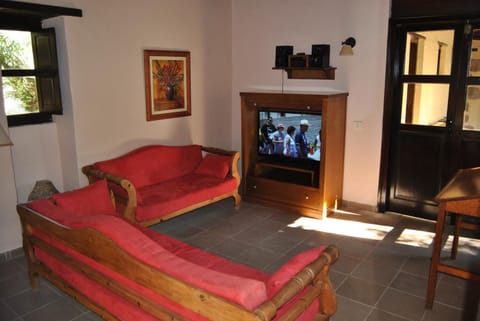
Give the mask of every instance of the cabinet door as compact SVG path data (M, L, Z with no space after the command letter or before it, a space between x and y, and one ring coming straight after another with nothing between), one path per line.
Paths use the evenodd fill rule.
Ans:
M306 187L298 185L286 183L255 177L249 177L247 180L247 192L250 196L267 200L280 204L284 204L296 207L308 208L317 211L322 209L322 203L319 189Z

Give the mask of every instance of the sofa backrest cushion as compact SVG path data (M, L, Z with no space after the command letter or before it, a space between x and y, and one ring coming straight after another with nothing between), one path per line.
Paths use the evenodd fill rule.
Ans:
M82 188L67 192L51 195L57 205L72 215L76 216L93 215L117 215L110 194L106 180L100 180L92 184Z
M241 305L250 310L252 310L266 300L267 296L265 283L260 281L219 272L210 269L190 262L175 255L165 249L129 222L119 217L105 216L91 216L74 218L68 222L68 226L75 228L92 228L106 235L134 258L180 280L199 288L203 289L231 301Z
M34 200L34 201L27 203L27 207L41 214L44 216L57 222L63 224L70 218L73 216L68 212L62 208L52 203L49 199L44 198L42 199Z
M118 176L128 179L138 188L180 177L192 172L198 166L202 159L202 152L200 145L173 146L159 145L150 145L139 148L119 157L95 163L93 168Z
M315 260L324 251L326 247L322 245L322 247L312 249L301 253L293 257L288 261L273 274L267 282L267 293L269 298L271 298L290 280L299 272L306 266Z
M254 279L224 273L196 264L177 256L165 249L159 244L125 219L108 215L78 216L72 216L63 209L46 199L42 199L26 204L31 209L70 228L89 229L94 229L110 238L124 251L137 260L150 266L177 279L214 294L252 310L262 303L267 299L266 286L264 282ZM41 231L35 231L39 236L43 235ZM62 246L62 244L53 244L57 246Z
M199 174L216 177L217 178L224 179L227 175L230 169L231 160L231 156L226 156L211 154L207 154L203 159L193 173Z

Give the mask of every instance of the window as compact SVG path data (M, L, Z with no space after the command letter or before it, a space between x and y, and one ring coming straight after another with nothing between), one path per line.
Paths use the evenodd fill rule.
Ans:
M0 63L2 71L2 76L4 103L9 126L14 126L52 121L52 114L62 114L55 36L54 28L38 31L0 30Z
M446 127L448 105L450 90L450 80L452 65L454 34L454 29L444 29L439 30L427 30L423 31L407 32L405 42L405 60L402 79L403 85L402 107L401 114L401 124Z

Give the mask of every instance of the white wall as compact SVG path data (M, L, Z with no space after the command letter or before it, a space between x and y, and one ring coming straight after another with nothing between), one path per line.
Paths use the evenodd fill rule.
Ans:
M344 190L343 199L364 204L375 205L377 192L383 105L386 41L389 0L299 0L295 1L277 0L137 0L30 0L37 3L75 7L83 10L83 18L67 17L51 19L44 24L56 27L60 64L64 115L57 117L53 124L12 128L14 166L19 202L24 202L34 181L45 178L52 180L59 189L67 190L86 184L79 168L94 161L115 156L141 144L152 142L175 144L196 143L240 150L240 91L267 88L280 89L282 73L272 69L276 44L293 44L296 51L310 52L311 44L324 43L331 44L331 65L337 67L336 80L285 80L285 88L292 90L340 90L349 92ZM146 122L143 72L143 49L187 50L191 52L192 100L192 117ZM4 199L15 199L14 193L4 193L2 188L0 209L9 214L0 216L1 253L21 246L18 222L13 205L4 203ZM340 43L350 35L358 39L354 57L339 57ZM12 187L3 177L14 179L11 170L8 175L2 173L1 188ZM360 128L354 128L353 121L361 121Z
M160 0L121 1L107 0L35 0L30 2L79 8L83 10L83 17L63 17L51 19L44 23L45 27L56 27L64 115L55 117L55 123L12 128L13 152L15 179L19 202L25 202L36 180L41 179L51 179L59 190L69 190L86 184L86 180L80 172L82 166L101 159L118 155L134 147L152 142L171 144L187 144L194 143L227 148L231 148L231 67L232 63L231 44L231 2L222 0L180 0L176 1ZM191 52L192 116L147 122L146 118L143 70L143 49L187 50ZM0 209L8 212L8 216L0 214L1 253L21 246L21 234L15 210L16 199L2 190ZM13 173L10 169L11 182L6 184L8 176L2 174L1 184L15 192L13 184ZM11 159L10 148L6 147L5 158ZM12 203L4 205L3 198Z
M77 6L83 10L84 17L80 19L69 19L66 25L66 33L68 53L78 160L80 166L121 153L150 141L171 144L183 144L196 143L228 148L231 144L230 122L231 114L230 103L231 81L231 5L229 1L217 0L186 0L176 1L160 0L124 1L102 1L88 0L78 2ZM143 55L143 49L187 50L191 52L191 78L192 116L146 122Z
M240 119L240 101L239 92L270 89L278 90L282 89L282 71L272 70L276 45L294 45L294 52L311 52L311 44L331 44L330 64L337 68L335 80L293 80L284 79L284 90L316 91L337 90L349 92L348 103L343 199L353 202L374 206L377 202L378 180L380 159L384 88L389 1L381 0L339 0L335 1L321 0L300 0L296 1L276 0L239 0L233 2L233 59L232 126L233 148L241 148L240 123L235 119ZM343 40L351 36L357 39L353 57L338 56Z

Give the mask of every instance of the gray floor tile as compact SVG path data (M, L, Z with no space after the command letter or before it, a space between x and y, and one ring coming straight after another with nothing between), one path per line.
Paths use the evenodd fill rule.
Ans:
M436 303L431 310L426 310L425 318L421 321L445 321L458 320L462 320L463 314L462 310L451 307ZM474 319L463 319L465 321L469 320L474 321Z
M425 296L427 287L428 279L423 277L413 275L402 272L396 276L391 285L391 289L392 288L411 294L416 296L421 297Z
M352 273L356 277L361 279L373 281L381 285L388 286L393 280L397 274L398 274L399 270L389 264L385 264L366 261L362 261Z
M373 309L373 310L366 320L367 321L409 321L409 320L396 315L391 314L381 310L375 309Z
M419 276L422 276L428 278L429 271L430 265L430 256L418 257L419 256L408 257L405 263L402 267L402 271Z
M18 318L20 316L14 312L11 308L2 302L0 300L0 320L5 321L12 321Z
M19 294L10 297L5 300L7 303L17 314L22 315L30 312L51 302L56 301L62 298L58 293L52 290L47 286L41 286L38 290L33 290L25 291Z
M332 267L332 270L343 273L349 274L357 268L357 267L361 262L361 260L357 258L354 258L343 255L342 257L341 253L338 259Z
M0 282L0 298L4 299L30 289L31 288L27 274L25 271L21 271L21 273L14 274L14 275Z
M60 299L43 306L40 308L24 315L21 317L26 321L52 321L54 316L54 321L68 321L73 319L83 314L84 312L80 310L75 306L71 304L68 300Z
M339 295L337 298L337 312L331 317L331 321L359 321L364 320L369 314L372 309L372 307L349 299Z
M385 287L375 283L352 277L348 277L341 285L337 291L337 293L345 297L371 306L375 305L378 300L383 293L385 289Z
M425 310L424 308L425 302L424 298L417 297L409 294L392 289L388 288L385 293L377 304L377 308L390 313L396 315L400 316L409 320L417 321L421 320L424 314Z

